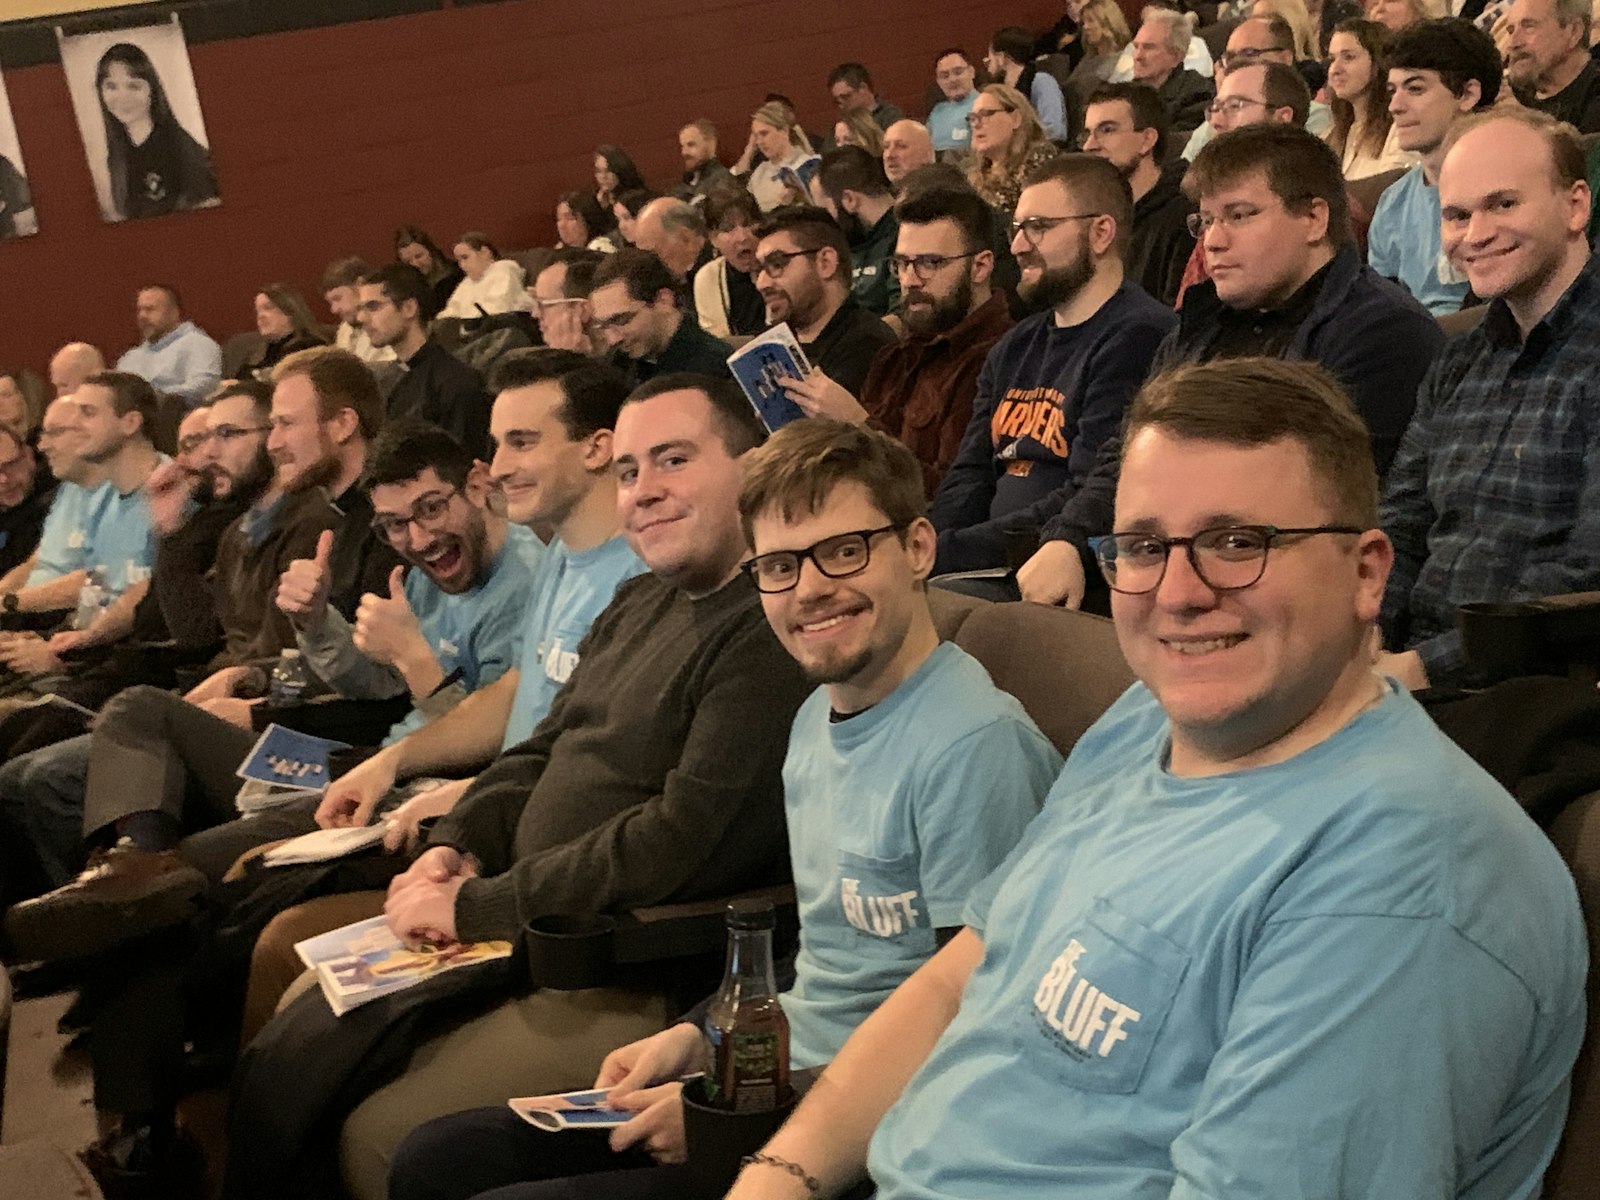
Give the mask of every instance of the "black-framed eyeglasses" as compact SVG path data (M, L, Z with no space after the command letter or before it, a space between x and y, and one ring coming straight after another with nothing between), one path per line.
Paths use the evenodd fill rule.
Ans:
M897 276L909 270L920 281L925 282L951 263L975 257L976 251L957 255L947 255L929 254L905 256L896 254L890 256L886 261L887 268Z
M770 277L776 277L784 272L789 264L797 258L814 256L819 253L823 247L790 252L782 251L774 251L763 257L758 257L756 261L758 271L764 270Z
M271 430L271 425L263 425L243 427L230 425L222 425L190 436L198 440L198 444L202 445L214 439L224 442L231 442L254 433L265 433Z
M802 550L773 552L756 556L744 563L742 567L762 593L773 594L789 591L798 586L803 562L809 559L824 576L833 579L847 578L865 570L871 562L871 540L880 535L905 529L906 524L896 523L873 529L847 532L824 539Z
M1031 246L1037 249L1039 238L1065 222L1079 220L1091 220L1106 214L1098 212L1080 214L1070 214L1058 216L1035 216L1012 222L1010 226L1011 239L1013 243L1019 234L1023 236Z
M1262 578L1270 549L1282 539L1295 539L1324 534L1361 534L1363 528L1345 525L1286 528L1269 525L1245 525L1210 528L1187 537L1168 537L1151 533L1117 533L1090 539L1090 546L1111 589L1131 596L1154 591L1163 580L1172 548L1182 546L1197 577L1213 591L1234 591L1251 587Z
M1239 49L1227 50L1222 55L1224 66L1230 70L1235 69L1240 66L1254 63L1266 54L1281 53L1291 48L1287 47L1248 47Z
M453 498L460 493L460 489L452 487L446 491L426 493L413 502L409 514L403 516L396 514L378 514L370 524L374 532L392 544L401 543L408 535L410 526L414 523L426 531L436 527L445 518Z

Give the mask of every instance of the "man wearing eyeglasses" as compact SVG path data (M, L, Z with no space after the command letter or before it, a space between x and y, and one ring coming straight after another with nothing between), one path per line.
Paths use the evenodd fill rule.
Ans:
M1113 164L1091 155L1073 154L1056 158L1030 176L1018 200L1011 247L1021 270L1020 294L1046 309L1017 323L990 351L978 379L971 417L956 455L930 506L930 518L940 532L938 572L993 570L1006 566L1006 531L1038 526L1061 505L1051 497L1067 496L1086 478L1101 444L1114 433L1157 348L1175 322L1175 316L1124 275L1123 250L1131 225L1132 202L1127 182Z
M728 377L727 359L733 348L701 328L693 313L678 305L679 282L657 256L640 248L626 248L605 257L595 270L589 301L593 314L592 323L600 338L612 347L611 361L639 383L663 374L690 372L713 378Z
M1378 494L1367 429L1327 374L1305 365L1249 360L1187 367L1151 380L1130 409L1112 536L1100 544L1119 642L1139 681L1085 734L1021 845L967 903L963 930L859 1027L764 1151L833 1196L869 1173L880 1200L1102 1200L1106 1197L1341 1196L1471 1200L1536 1195L1560 1135L1584 1022L1587 943L1573 883L1555 848L1505 791L1455 746L1402 688L1374 673L1369 644L1393 550L1375 524ZM774 1200L801 1195L795 1181L760 1164L747 1167L728 1200Z
M539 325L545 346L584 354L594 358L603 357L608 349L593 329L588 284L602 256L598 251L564 247L556 251L549 264L538 273L531 288L533 318Z
M1238 102L1240 96L1250 96L1259 103L1263 101L1258 88L1230 93L1235 101L1224 110L1221 105L1229 75L1246 67L1276 63L1294 72L1306 94L1305 104L1299 103L1297 94L1290 100L1293 87L1283 76L1275 80L1273 110L1291 106L1303 114L1293 121L1319 136L1325 136L1332 124L1332 111L1327 105L1315 100L1295 66L1293 30L1281 16L1272 14L1247 18L1230 33L1226 51L1217 64L1217 98L1207 109L1207 120L1196 129L1183 149L1182 158L1192 162L1200 151L1217 133L1255 121L1278 119L1264 115L1266 109Z
M978 376L991 349L1012 324L1004 294L993 289L992 210L972 191L929 189L900 201L897 251L885 264L901 281L903 331L900 340L877 351L858 399L817 369L804 380L786 381L785 391L812 416L824 415L855 423L868 422L896 437L913 452L922 468L925 494L933 496L956 454L971 417Z
M788 322L810 363L851 394L858 393L877 350L895 339L892 329L851 295L852 257L846 235L824 209L798 205L769 213L756 231L758 239L756 284L766 304L769 323Z

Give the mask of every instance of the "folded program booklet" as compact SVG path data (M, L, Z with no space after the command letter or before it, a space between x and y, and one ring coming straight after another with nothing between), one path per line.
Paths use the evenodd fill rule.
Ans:
M635 1113L606 1107L607 1088L513 1099L507 1105L522 1119L542 1131L553 1132L576 1128L605 1129L617 1127L632 1119Z
M305 734L276 724L268 724L236 773L243 782L235 803L242 815L320 794L325 790L331 778L329 759L333 752L349 748L349 744Z
M805 418L806 414L781 386L785 378L804 379L811 371L803 350L786 322L780 322L746 344L728 358L728 366L769 431L774 431L793 420Z
M384 917L378 916L298 943L294 947L302 962L316 973L321 990L335 1015L341 1016L352 1009L389 994L406 989L443 972L508 957L512 948L509 940L408 948L389 928Z

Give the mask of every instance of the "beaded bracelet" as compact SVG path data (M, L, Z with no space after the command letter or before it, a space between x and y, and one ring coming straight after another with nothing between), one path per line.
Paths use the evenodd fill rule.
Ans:
M819 1180L809 1174L798 1164L775 1156L762 1153L745 1156L740 1160L741 1166L760 1165L775 1167L792 1175L803 1185L809 1194L814 1195L820 1194L822 1186Z

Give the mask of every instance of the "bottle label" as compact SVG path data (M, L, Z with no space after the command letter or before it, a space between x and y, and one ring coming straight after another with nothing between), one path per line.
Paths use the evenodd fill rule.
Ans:
M780 1074L782 1069L783 1040L776 1031L731 1034L732 1073L735 1080L733 1106L735 1112L757 1112L770 1111L778 1107L780 1098L778 1094Z

